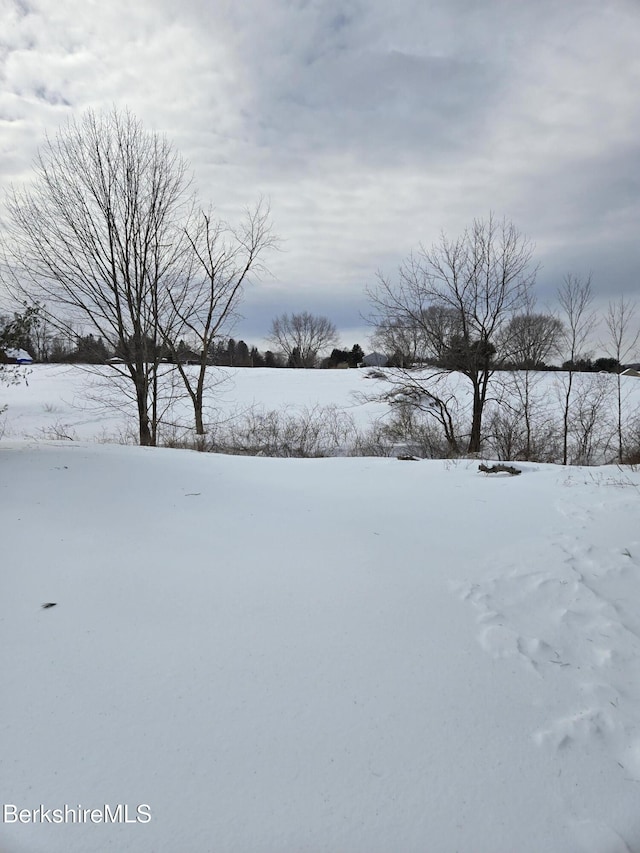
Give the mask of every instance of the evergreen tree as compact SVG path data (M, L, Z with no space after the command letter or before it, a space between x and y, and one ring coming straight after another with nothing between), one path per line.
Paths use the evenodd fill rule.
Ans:
M362 362L365 354L361 347L356 343L352 348L348 359L350 367L356 368L358 364Z
M264 358L264 366L268 368L277 368L282 366L278 358L275 353L270 350L266 350Z
M22 314L15 312L12 318L6 316L0 317L0 351L10 348L21 349L31 354L33 349L31 334L40 321L39 308L35 307L27 307Z
M242 340L237 342L235 349L235 366L242 367L247 367L251 366L251 362L250 358L249 349L246 343Z
M77 337L75 349L66 356L65 360L72 362L90 364L101 364L106 362L111 355L101 337L96 338L91 334Z
M251 348L250 355L251 366L256 367L262 367L266 366L265 358L258 350L255 346Z
M294 347L291 351L288 358L287 365L290 368L300 368L304 367L304 364L300 349L299 347Z

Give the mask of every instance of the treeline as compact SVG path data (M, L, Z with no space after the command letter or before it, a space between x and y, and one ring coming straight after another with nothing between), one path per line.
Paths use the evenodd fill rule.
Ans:
M88 335L57 334L32 311L30 315L0 315L0 340L5 346L24 350L32 356L35 362L49 363L105 364L124 356L124 345L110 347L100 336ZM212 366L274 368L295 368L303 366L298 349L294 348L288 357L280 351L261 351L254 345L229 337L214 341L209 348L206 362ZM564 371L617 373L632 365L626 365L611 357L601 357L594 359L587 357L564 361L561 365L539 361L533 365L528 357L521 357L500 365L499 370L534 369L540 371ZM397 350L384 354L387 367L435 366L455 369L463 354L454 345L445 359L420 361L414 353ZM173 348L148 342L148 347L156 357L169 363L200 364L200 353L181 338ZM315 361L314 366L326 369L339 368L355 368L362 366L365 353L358 343L349 350L334 348L329 356Z
M105 364L125 357L126 344L110 347L101 336L74 334L59 335L51 331L45 320L34 319L28 324L23 321L22 315L17 314L13 317L0 314L0 339L6 347L25 350L35 362L46 363L90 364L94 365ZM229 337L214 341L208 349L207 364L211 366L270 368L291 368L300 367L299 358L295 349L289 357L271 350L261 351L254 345ZM175 346L171 347L148 340L147 349L155 359L169 363L200 364L201 354L181 338ZM364 350L356 343L350 350L334 349L329 357L318 360L316 366L323 368L359 367L364 357Z
M40 317L37 310L31 309L29 314L0 315L0 339L4 346L24 350L37 362L56 364L108 364L111 360L126 359L128 341L122 341L111 347L101 336L76 334L70 331L63 335L55 331L45 318ZM365 355L361 345L356 344L349 350L334 348L328 357L321 359L314 357L313 363L303 363L299 348L294 346L288 356L284 352L269 350L262 351L244 341L230 337L216 339L209 344L206 360L207 365L223 367L254 367L293 368L309 366L325 368L358 367ZM201 364L201 351L181 338L174 346L148 338L144 343L146 351L154 361L185 364Z
M102 364L125 357L126 343L110 347L102 337L91 334L83 335L40 335L36 333L22 339L20 346L30 353L36 362L49 363L69 363ZM210 365L244 367L285 367L286 363L280 355L270 351L260 352L256 346L249 346L245 341L229 338L214 341L208 349L207 362ZM194 346L190 346L184 339L180 339L174 347L167 346L162 343L155 344L152 340L147 341L147 349L155 359L171 363L200 364L201 356Z

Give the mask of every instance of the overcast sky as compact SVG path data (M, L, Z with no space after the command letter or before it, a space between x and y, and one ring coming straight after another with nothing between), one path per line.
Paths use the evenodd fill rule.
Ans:
M29 179L33 155L46 132L88 107L128 106L151 129L165 132L192 165L200 195L229 220L264 195L270 199L275 229L282 239L282 251L269 259L272 275L248 291L236 336L258 343L266 333L272 317L285 310L325 313L337 324L346 346L366 338L360 315L368 313L364 288L374 282L377 269L390 273L413 248L436 241L442 229L452 238L490 211L509 218L537 245L540 302L548 303L564 273L592 274L598 298L640 293L640 0L394 0L118 0L0 0L0 167L3 187Z

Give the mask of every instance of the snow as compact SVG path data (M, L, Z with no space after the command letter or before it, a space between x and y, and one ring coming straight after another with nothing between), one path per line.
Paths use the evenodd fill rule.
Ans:
M640 472L618 467L582 468L524 464L521 477L481 475L475 461L406 461L360 458L306 460L235 457L95 443L106 423L71 408L69 371L31 373L29 388L1 390L10 407L0 451L0 532L3 593L0 603L0 656L3 678L0 748L2 802L22 809L95 808L148 805L151 821L138 823L0 822L2 853L177 853L454 853L614 853L640 849ZM304 390L282 384L296 371L272 371L274 388L261 370L264 401L301 405ZM75 412L78 441L48 441L36 424ZM329 399L324 377L307 402Z
M5 402L10 407L4 421L0 420L0 433L7 437L31 437L40 439L63 435L76 439L112 441L130 434L135 422L135 407L122 394L114 401L109 390L115 375L112 367L86 367L52 364L37 364L27 369L27 382L10 387L0 387L0 409ZM385 405L373 402L363 403L361 397L378 391L374 382L365 381L365 370L297 370L253 368L223 368L210 369L213 407L221 419L242 415L253 407L262 410L274 409L294 413L330 407L335 407L351 416L357 426L365 427L388 410ZM194 418L191 403L183 397L176 402L176 418L190 424Z

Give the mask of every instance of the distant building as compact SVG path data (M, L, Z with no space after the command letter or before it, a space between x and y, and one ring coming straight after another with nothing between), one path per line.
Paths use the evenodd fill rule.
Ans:
M626 376L640 377L640 369L638 369L630 367L623 371L621 375Z
M22 349L8 348L0 352L0 359L3 363L24 365L33 363L33 358L28 352Z
M361 364L363 367L385 367L388 363L388 359L386 355L378 352L373 352L363 357Z

